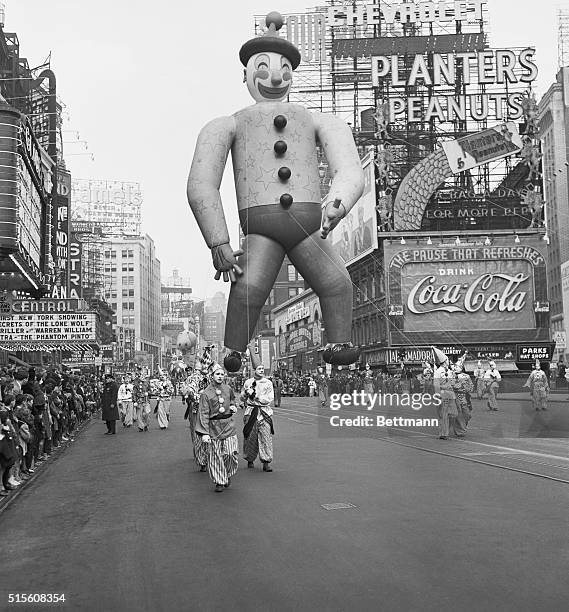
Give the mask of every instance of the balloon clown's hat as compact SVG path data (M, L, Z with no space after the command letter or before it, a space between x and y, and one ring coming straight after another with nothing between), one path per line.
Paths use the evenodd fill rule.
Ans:
M293 70L297 68L300 63L301 59L300 53L294 44L285 39L280 37L278 31L282 28L284 21L280 13L273 11L266 16L265 22L268 30L261 35L250 40L243 44L239 53L239 57L242 64L246 67L250 58L257 53L266 52L272 52L279 53L287 58L290 62Z

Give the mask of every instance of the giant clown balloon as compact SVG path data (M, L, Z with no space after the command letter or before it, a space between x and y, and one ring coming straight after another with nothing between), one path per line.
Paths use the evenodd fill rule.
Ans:
M199 135L187 184L187 193L190 206L207 245L211 250L216 277L232 281L227 311L224 343L229 352L224 359L226 370L237 371L241 366L241 356L252 336L262 308L268 297L286 255L318 296L329 342L323 356L327 362L346 365L357 361L360 352L351 343L352 311L352 284L343 261L325 238L360 199L364 186L364 175L351 131L347 124L335 115L309 111L302 106L285 101L292 87L293 73L302 59L297 48L278 34L284 18L274 11L267 16L265 34L245 42L239 54L244 69L244 82L256 103L229 116L215 119L206 125ZM231 150L239 218L245 237L242 250L234 250L231 246L219 189L226 162ZM318 141L328 161L332 182L323 210L321 203L317 148Z

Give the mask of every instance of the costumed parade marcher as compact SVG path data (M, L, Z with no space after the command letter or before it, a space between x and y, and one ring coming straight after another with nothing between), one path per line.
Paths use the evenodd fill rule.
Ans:
M464 361L462 360L455 365L454 371L455 375L453 383L453 387L456 397L457 415L454 420L453 424L454 432L457 437L464 437L466 433L468 424L471 418L472 406L469 400L474 387L473 383L470 377L464 370Z
M208 447L208 470L211 480L215 483L215 492L220 492L231 485L231 479L238 470L238 440L235 423L234 415L237 409L235 402L235 395L231 387L223 383L225 373L222 367L216 363L211 366L211 382L201 394L200 397L195 429L196 435L201 436L203 444Z
M206 347L200 359L196 361L194 370L186 381L185 386L187 391L188 415L194 458L201 472L206 472L207 467L208 447L202 442L202 436L196 434L196 423L200 397L202 392L209 384L207 373L208 369L212 366L211 353L211 347Z
M456 396L453 389L454 378L454 374L450 368L450 364L448 359L444 353L438 349L432 347L435 358L436 369L433 376L434 388L435 392L440 395L442 402L438 407L439 425L439 439L448 440L451 429L451 424L458 412L456 405Z
M125 427L131 427L133 423L134 419L133 394L133 385L131 381L131 376L128 374L124 376L123 381L119 388L118 393L119 411L121 415L124 428Z
M280 376L276 375L273 382L274 392L275 399L274 402L275 407L280 407L281 401L282 391L284 384Z
M318 296L329 342L322 356L329 363L348 365L358 360L359 352L351 343L353 286L343 260L326 238L354 206L363 193L364 175L351 130L344 121L335 115L309 111L302 106L285 102L292 84L293 72L300 63L300 53L292 43L278 36L284 20L279 13L271 13L266 18L267 31L262 35L246 42L239 51L248 90L256 103L229 116L213 120L202 129L198 139L187 185L189 203L204 238L211 251L217 279L231 280L224 343L229 352L224 359L226 370L236 373L241 367L241 355L251 339L262 308L268 298L286 255ZM240 223L245 236L242 250L234 251L231 246L219 189L229 152L231 150ZM317 141L327 159L332 180L328 196L322 211Z
M541 364L538 359L535 364L535 368L529 376L524 386L529 388L532 398L533 406L536 411L546 411L547 409L550 388L548 379L546 373L541 368Z
M329 380L323 367L318 367L318 373L316 377L316 381L318 390L318 396L320 401L321 407L327 406L329 399Z
M474 378L476 382L476 392L478 400L483 399L485 389L485 384L484 377L485 371L482 364L482 361L479 360L475 369L473 373Z
M258 455L263 465L263 471L272 472L271 464L273 460L273 443L272 436L274 435L273 412L271 405L274 399L274 391L272 382L265 375L264 366L258 362L258 356L251 353L252 364L255 368L254 377L246 380L241 395L241 399L245 407L244 412L244 444L243 453L249 468L253 468L255 459Z
M159 390L157 407L156 408L157 417L159 428L163 430L168 429L170 417L170 405L172 396L174 392L173 386L167 375L163 373L161 376L160 382L158 386Z
M489 368L484 375L485 389L488 394L487 406L489 411L498 411L497 399L497 395L499 388L499 383L501 380L501 376L494 361L489 361Z
M422 383L423 393L432 395L434 392L434 387L433 378L434 372L431 366L427 361L423 365L423 369L421 381Z
M149 416L151 412L150 401L150 382L145 378L141 378L138 373L135 377L133 385L133 403L136 413L136 420L138 429L140 432L149 431Z
M106 374L103 389L101 396L102 418L105 422L107 427L107 431L105 435L116 433L116 421L120 418L118 406L118 386L116 383L112 374Z

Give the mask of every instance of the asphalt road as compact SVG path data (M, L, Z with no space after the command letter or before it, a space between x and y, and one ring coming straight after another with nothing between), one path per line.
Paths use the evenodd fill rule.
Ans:
M415 438L370 436L326 437L318 426L316 399L286 399L276 416L274 473L246 469L243 461L230 489L216 495L207 474L197 472L192 462L189 433L180 402L174 404L170 430L139 433L136 429L120 430L116 436L104 436L104 423L95 420L0 516L0 609L137 611L228 610L248 611L471 610L567 610L569 568L569 484L466 460L481 441L441 441L427 434L416 438L424 448L412 448ZM8 604L9 593L65 593L65 604ZM460 445L465 457L445 455L452 446ZM352 504L350 508L326 510L323 504Z

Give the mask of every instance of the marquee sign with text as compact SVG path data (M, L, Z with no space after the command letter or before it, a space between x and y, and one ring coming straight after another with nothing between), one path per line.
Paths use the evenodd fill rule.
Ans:
M402 303L404 307L403 328L405 332L427 332L432 331L463 332L467 330L531 330L536 328L536 315L533 302L544 299L545 281L545 260L541 248L512 244L501 246L455 246L406 248L402 246L386 245L386 261L388 269L391 301Z
M0 341L37 342L64 341L80 341L87 342L96 340L96 313L92 312L74 313L61 313L57 313L37 314L39 313L7 315L0 316Z

